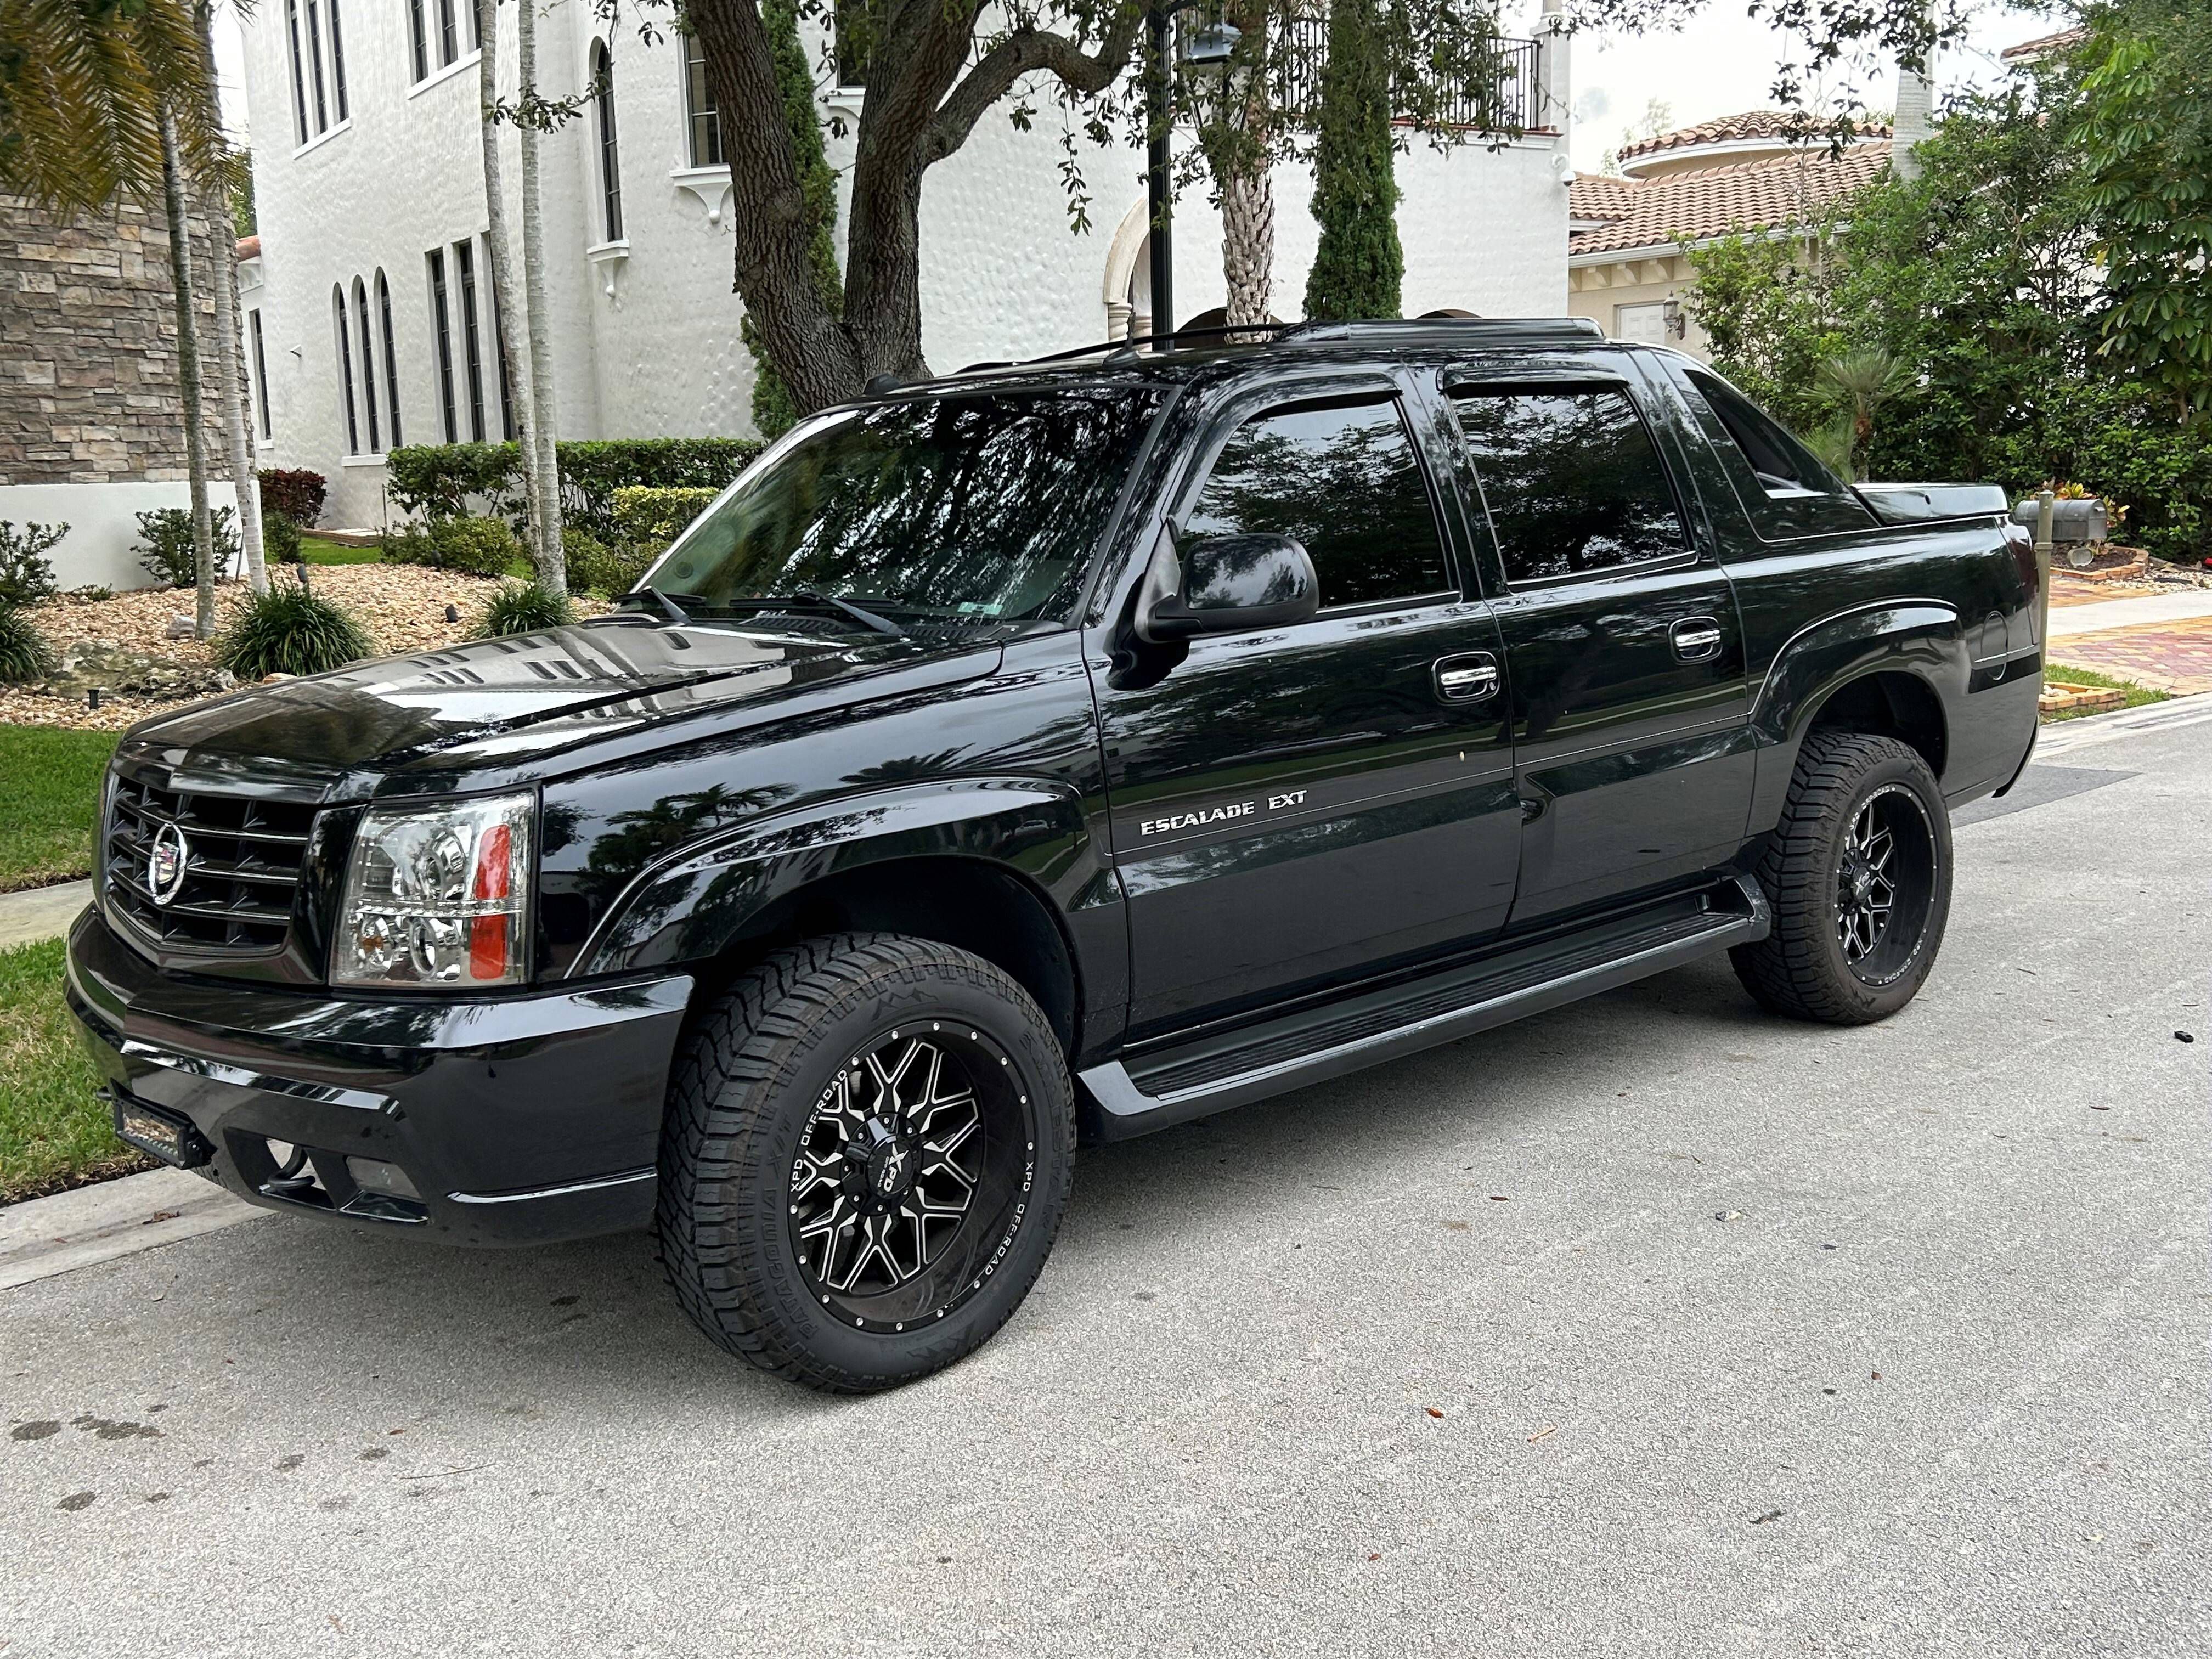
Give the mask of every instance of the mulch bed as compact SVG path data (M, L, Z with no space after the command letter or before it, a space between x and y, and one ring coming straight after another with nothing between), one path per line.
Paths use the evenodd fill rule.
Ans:
M353 613L384 655L440 647L465 640L486 600L500 585L495 580L416 566L368 564L310 568L310 587ZM105 641L193 667L212 665L210 644L192 638L168 639L166 630L173 616L192 614L195 597L191 590L154 588L120 593L107 600L60 599L33 607L32 618L58 651L72 642ZM82 699L43 696L19 688L0 688L0 721L118 731L183 702L104 693L99 710L88 708ZM243 583L228 582L217 588L218 625L245 592ZM444 614L448 605L457 607L460 621L448 623ZM286 569L271 574L275 582L294 580Z

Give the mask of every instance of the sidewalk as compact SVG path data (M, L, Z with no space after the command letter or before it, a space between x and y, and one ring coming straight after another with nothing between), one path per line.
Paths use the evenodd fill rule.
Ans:
M2065 592L2056 584L2049 621L2051 677L2063 678L2066 665L2093 670L2180 696L2212 692L2212 590L2201 589L2104 599L2093 593Z
M92 901L91 881L85 879L0 895L0 951L63 935L81 911Z

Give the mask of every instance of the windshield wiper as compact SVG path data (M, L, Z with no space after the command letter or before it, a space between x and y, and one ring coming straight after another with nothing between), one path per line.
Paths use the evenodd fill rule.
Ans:
M644 600L659 608L670 621L684 623L691 620L690 614L678 601L690 600L695 603L705 603L700 596L693 594L671 594L649 585L636 587L623 596L625 603L632 599Z
M841 598L809 589L781 595L733 599L721 603L732 606L766 610L789 609L803 606L826 609L842 615L874 631L896 638L907 638L907 630L889 618Z

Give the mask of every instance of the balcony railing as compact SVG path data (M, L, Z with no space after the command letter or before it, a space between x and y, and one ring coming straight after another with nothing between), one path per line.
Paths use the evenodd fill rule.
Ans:
M1437 125L1484 132L1519 133L1537 126L1539 57L1536 40L1498 36L1492 43L1488 62L1475 78L1444 87L1420 100L1394 98L1394 118L1410 118L1417 101L1426 118ZM1323 14L1279 17L1270 53L1269 73L1274 86L1276 104L1295 125L1310 126L1317 116L1328 50L1328 18Z

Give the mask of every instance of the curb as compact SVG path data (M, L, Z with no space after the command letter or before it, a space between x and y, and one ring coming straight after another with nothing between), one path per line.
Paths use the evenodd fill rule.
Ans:
M228 1227L265 1213L198 1176L172 1168L140 1173L0 1208L0 1291Z

